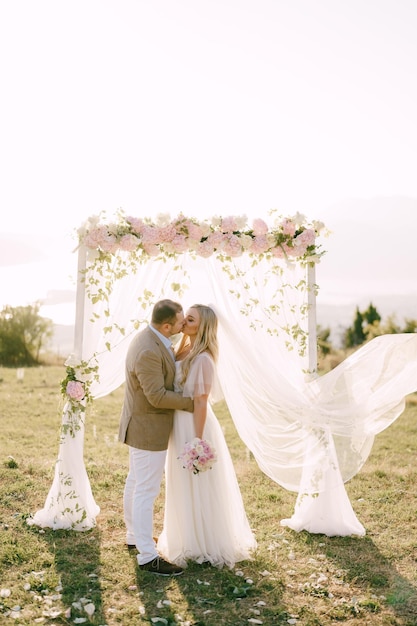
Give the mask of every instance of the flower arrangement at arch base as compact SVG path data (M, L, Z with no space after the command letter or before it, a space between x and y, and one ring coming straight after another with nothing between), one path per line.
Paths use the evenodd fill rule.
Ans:
M62 427L62 434L64 437L69 433L73 438L76 433L80 429L84 419L86 406L92 402L93 398L91 394L90 388L93 381L98 379L98 365L91 366L89 362L78 359L73 355L70 355L65 363L66 369L66 377L61 380L61 393L65 402L64 409L64 419Z
M182 452L177 458L183 462L183 468L188 470L195 474L206 471L212 468L217 459L216 451L210 442L196 437L191 441L186 443Z

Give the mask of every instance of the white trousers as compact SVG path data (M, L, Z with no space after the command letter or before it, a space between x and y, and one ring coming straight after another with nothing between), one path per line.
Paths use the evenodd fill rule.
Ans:
M127 533L126 540L128 544L135 544L139 552L137 559L140 565L149 562L158 556L155 542L153 538L153 525L154 501L160 491L167 451L151 451L139 449L129 446L129 470L125 485L123 501L124 507L124 515Z

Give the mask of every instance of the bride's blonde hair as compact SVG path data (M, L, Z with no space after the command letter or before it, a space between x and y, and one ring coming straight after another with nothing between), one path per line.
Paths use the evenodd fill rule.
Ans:
M200 318L200 322L193 347L182 362L182 384L186 379L192 363L197 356L203 352L208 352L216 363L218 355L217 327L218 325L217 317L213 309L205 305L196 304L189 307L198 311ZM185 343L189 337L184 337L180 344L178 352L180 352Z

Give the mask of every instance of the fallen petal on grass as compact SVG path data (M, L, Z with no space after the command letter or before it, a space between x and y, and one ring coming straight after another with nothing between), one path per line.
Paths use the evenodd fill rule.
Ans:
M49 595L49 600L52 601L57 601L61 599L62 598L62 594L54 594L50 596Z
M43 616L48 617L54 619L62 614L62 611L57 609L51 609L49 610L43 611L42 614Z
M88 603L84 605L84 610L90 618L94 613L95 611L95 605L92 603Z

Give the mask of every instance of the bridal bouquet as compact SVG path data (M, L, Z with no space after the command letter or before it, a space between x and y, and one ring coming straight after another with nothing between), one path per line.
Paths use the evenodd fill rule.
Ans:
M189 470L196 474L206 471L212 468L217 459L216 451L208 441L200 438L195 438L191 441L186 443L182 452L178 457L182 462L184 468Z

